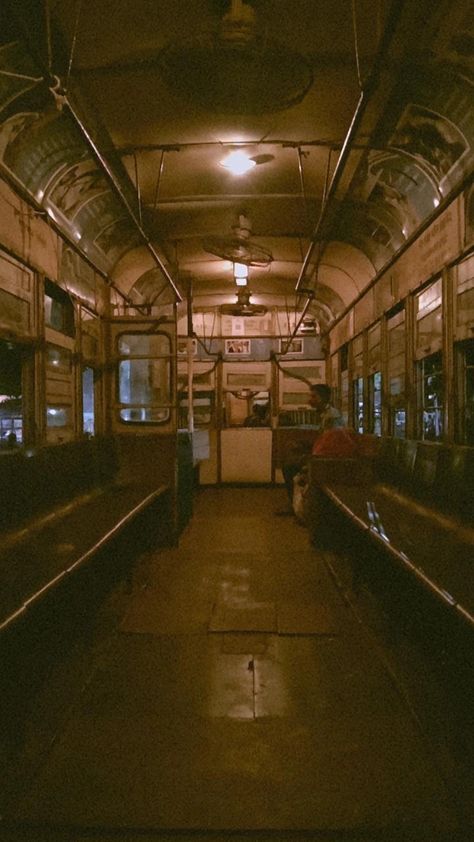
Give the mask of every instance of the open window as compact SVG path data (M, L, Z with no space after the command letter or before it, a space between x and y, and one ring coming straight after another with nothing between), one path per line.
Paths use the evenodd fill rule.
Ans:
M12 449L23 442L23 418L22 395L22 350L18 345L0 339L0 449Z

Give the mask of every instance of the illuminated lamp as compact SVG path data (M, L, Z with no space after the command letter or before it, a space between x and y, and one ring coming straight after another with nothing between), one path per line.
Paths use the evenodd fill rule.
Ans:
M244 174L257 165L256 162L250 158L242 151L238 150L234 150L224 159L220 161L220 165L226 168L234 175L240 175Z
M239 263L234 263L234 279L237 286L247 286L248 276L248 265Z

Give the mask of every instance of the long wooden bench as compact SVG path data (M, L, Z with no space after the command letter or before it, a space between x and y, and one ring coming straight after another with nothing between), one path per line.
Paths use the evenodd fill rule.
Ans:
M125 478L120 474L120 445L115 439L103 437L32 450L24 449L3 453L0 457L0 524L1 538L0 561L0 630L7 629L62 582L94 557L140 515L155 504L168 508L170 504L169 486L165 483L137 481L137 477Z
M412 574L427 590L470 625L474 627L474 448L469 447L399 439L382 439L379 443L378 453L370 459L329 459L312 456L310 464L310 481L307 503L308 523L315 543L330 537L332 507L342 514L374 544Z

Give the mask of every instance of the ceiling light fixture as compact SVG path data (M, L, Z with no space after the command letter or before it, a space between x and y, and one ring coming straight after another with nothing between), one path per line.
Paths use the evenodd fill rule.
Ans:
M229 154L226 158L221 161L220 165L226 168L234 175L240 175L244 174L257 165L256 162L247 156L243 151L235 150Z
M235 282L237 286L247 286L248 276L248 265L239 263L234 263L234 268L233 273Z

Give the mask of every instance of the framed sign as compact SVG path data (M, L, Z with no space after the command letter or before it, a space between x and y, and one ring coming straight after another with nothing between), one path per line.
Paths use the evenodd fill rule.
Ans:
M236 339L226 339L225 342L224 351L225 355L234 356L239 356L250 355L251 351L251 339L234 338Z
M280 339L280 353L293 354L303 354L304 347L302 338L294 338L291 342L287 348L288 343L288 339Z

